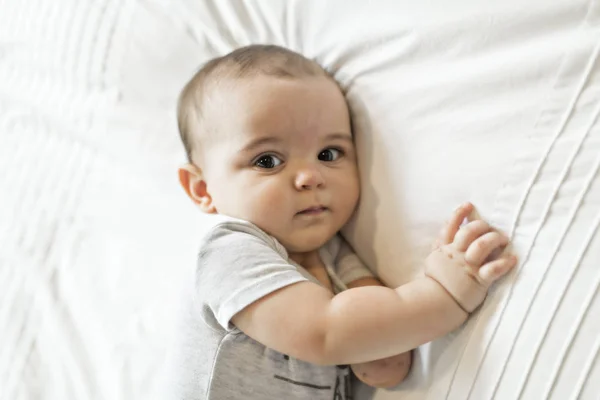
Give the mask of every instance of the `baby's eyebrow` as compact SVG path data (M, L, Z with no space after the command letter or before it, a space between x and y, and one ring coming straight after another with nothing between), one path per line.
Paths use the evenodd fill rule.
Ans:
M351 135L347 133L331 133L327 135L326 135L325 139L328 140L344 140L349 142L353 142L353 139Z
M256 149L265 145L272 144L270 145L282 143L282 139L272 136L266 136L268 137L263 137L257 138L251 141L247 144L240 150L243 152L250 152Z

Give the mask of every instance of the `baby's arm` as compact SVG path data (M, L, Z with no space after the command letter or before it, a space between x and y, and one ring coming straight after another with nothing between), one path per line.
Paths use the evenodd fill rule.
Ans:
M497 234L485 233L482 224L473 227L474 221L459 230L461 223L472 211L471 205L459 208L447 226L447 236L440 248L427 259L425 276L395 289L378 286L361 287L347 290L335 296L322 286L309 282L296 283L269 294L246 307L232 318L232 322L246 334L269 348L305 361L323 365L355 364L398 355L444 335L455 329L465 321L469 313L482 302L490 284L508 272L517 261L508 257L483 264L475 263L506 243L507 239Z
M357 364L352 364L351 368L355 375L364 383L371 386L379 388L389 388L394 387L401 383L407 376L411 367L412 357L411 350L404 353L383 359ZM371 277L362 278L352 282L347 285L349 289L364 286L384 286L378 279Z

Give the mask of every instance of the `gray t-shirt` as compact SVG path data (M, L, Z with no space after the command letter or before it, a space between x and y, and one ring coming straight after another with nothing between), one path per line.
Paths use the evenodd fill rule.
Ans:
M180 321L177 327L169 363L167 398L180 400L275 399L343 400L352 398L349 366L317 366L274 351L255 341L236 328L230 321L233 316L250 304L268 294L293 283L309 280L319 284L318 280L300 266L289 259L287 252L278 241L252 224L241 220L220 216L203 240L194 276L185 286ZM320 249L319 253L329 275L336 294L346 289L346 284L360 278L372 276L341 236L336 236Z

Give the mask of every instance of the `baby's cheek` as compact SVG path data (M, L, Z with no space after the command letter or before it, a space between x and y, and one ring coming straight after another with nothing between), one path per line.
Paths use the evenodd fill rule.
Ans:
M290 201L280 188L276 187L270 187L261 194L262 198L262 204L270 210L273 211L282 211L288 206Z
M346 212L352 213L357 204L359 196L359 188L358 183L348 182L343 182L340 186L339 193L336 193L335 195L337 199L342 205Z
M266 187L262 188L256 188L251 195L252 207L254 212L259 214L261 218L265 218L272 222L282 222L281 218L285 218L291 206L291 202L279 188L275 187Z

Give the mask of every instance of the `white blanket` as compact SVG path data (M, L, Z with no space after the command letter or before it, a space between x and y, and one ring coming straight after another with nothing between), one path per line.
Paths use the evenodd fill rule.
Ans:
M177 279L192 264L203 221L176 184L176 166L184 160L175 127L174 101L182 85L203 61L242 45L259 42L285 45L316 59L331 70L347 90L355 118L363 191L360 212L345 232L363 258L389 285L398 285L417 274L433 237L452 208L467 199L475 203L481 215L511 234L521 261L519 269L494 290L481 310L462 329L419 350L410 379L396 391L376 393L376 399L597 399L600 392L600 125L600 4L599 0L387 1L299 0L295 1L5 0L0 9L0 399L147 399L153 394L164 355Z

